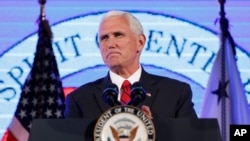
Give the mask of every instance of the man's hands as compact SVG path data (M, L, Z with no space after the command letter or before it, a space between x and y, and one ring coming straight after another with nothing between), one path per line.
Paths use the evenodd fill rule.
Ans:
M151 107L149 107L145 105L144 105L141 107L144 112L149 119L153 119L152 114L150 108Z

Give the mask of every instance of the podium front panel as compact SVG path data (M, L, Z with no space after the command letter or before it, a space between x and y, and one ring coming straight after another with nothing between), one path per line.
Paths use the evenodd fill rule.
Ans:
M93 132L96 120L92 119L35 119L33 122L31 131L30 132L29 141L93 141Z
M179 119L160 119L154 118L153 121L155 126L156 134L156 141L221 141L221 137L217 121L216 119L197 119L199 120L181 118ZM93 141L93 133L96 121L96 119L35 119L33 122L32 127L29 138L29 141Z

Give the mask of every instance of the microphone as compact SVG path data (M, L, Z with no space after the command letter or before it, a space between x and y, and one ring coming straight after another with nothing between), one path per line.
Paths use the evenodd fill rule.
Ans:
M108 103L111 107L118 105L122 105L120 104L122 103L118 102L117 98L118 100L118 92L119 94L118 87L114 84L109 85L106 89L105 88L102 94L103 100L106 102L104 103Z
M128 105L132 105L135 106L139 104L140 102L144 101L144 100L146 96L146 91L139 82L135 82L131 87L131 91L130 96L131 100L129 101Z

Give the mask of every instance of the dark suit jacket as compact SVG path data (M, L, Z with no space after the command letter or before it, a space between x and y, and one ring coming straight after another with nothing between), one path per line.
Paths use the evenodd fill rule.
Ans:
M165 77L153 75L148 73L142 69L141 77L139 81L143 86L147 92L151 94L151 96L146 96L145 101L136 106L141 108L142 105L146 105L150 107L153 117L163 119L167 118L188 117L193 117L198 118L193 107L192 98L192 94L191 89L189 85L183 82ZM97 80L93 82L88 83L80 87L74 91L66 97L66 109L64 114L66 118L92 118L96 119L111 106L105 103L102 97L102 92L106 86L112 83L109 74L105 77Z

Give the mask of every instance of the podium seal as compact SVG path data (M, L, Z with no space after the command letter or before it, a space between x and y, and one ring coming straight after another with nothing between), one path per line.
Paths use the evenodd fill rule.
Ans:
M96 123L94 130L94 141L155 141L155 129L152 120L147 117L142 110L136 107L130 106L115 106L104 112L99 118Z

